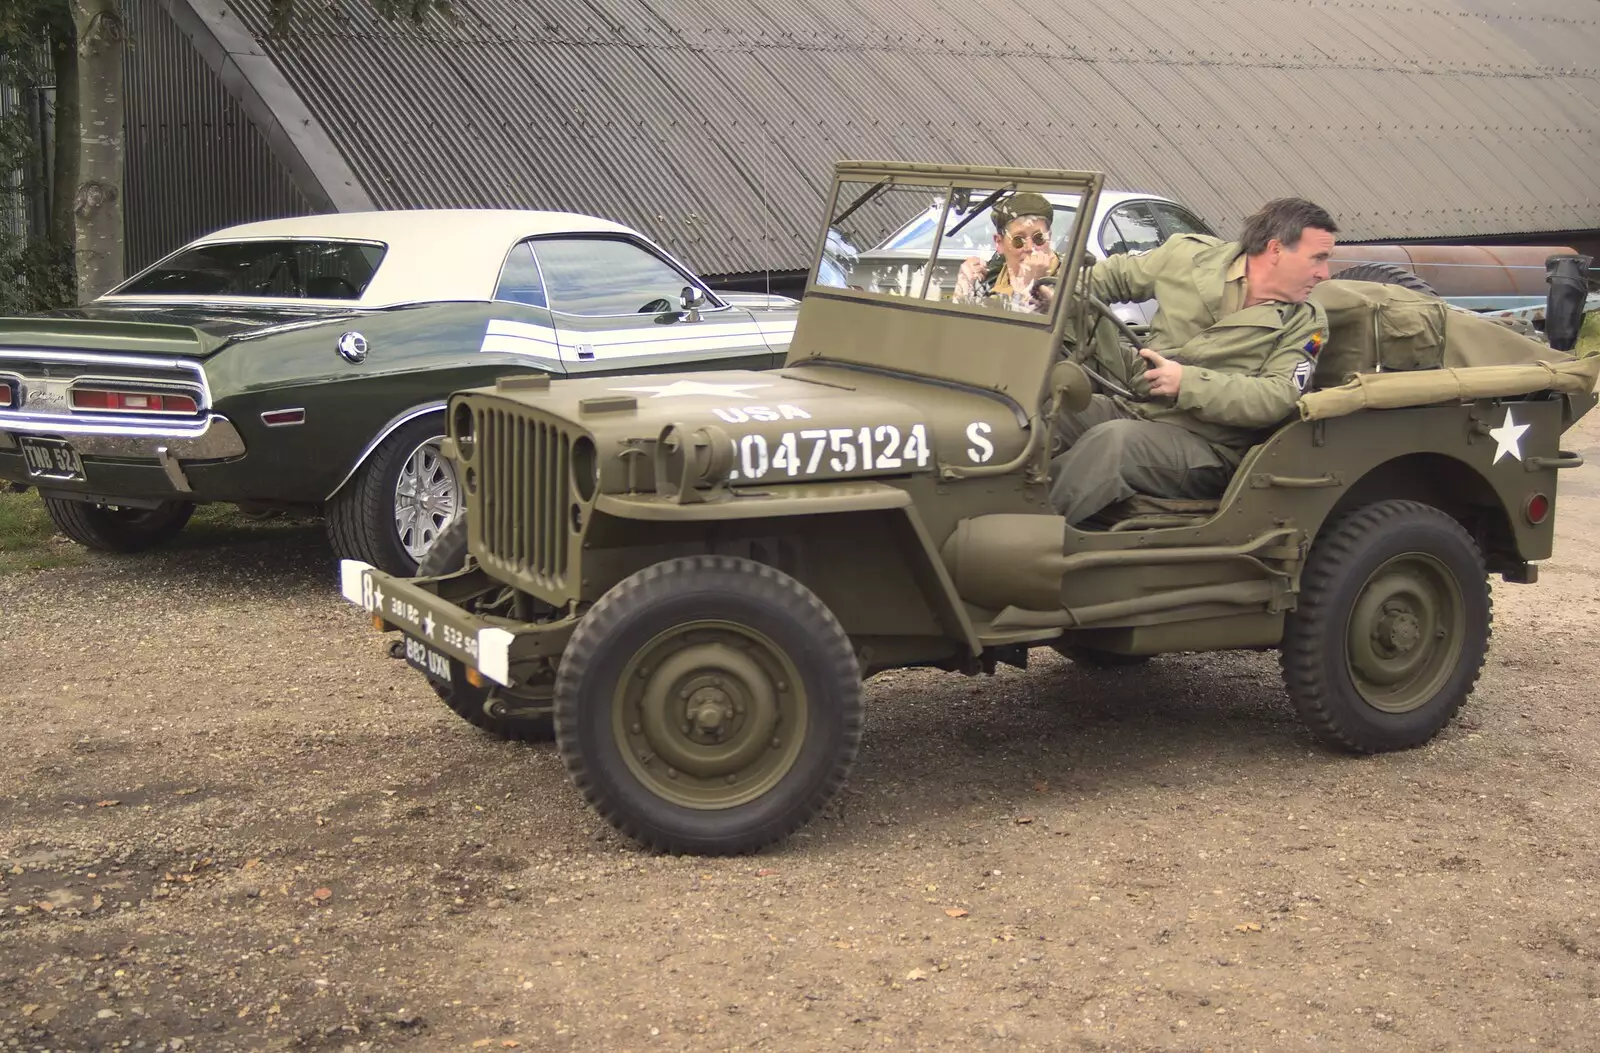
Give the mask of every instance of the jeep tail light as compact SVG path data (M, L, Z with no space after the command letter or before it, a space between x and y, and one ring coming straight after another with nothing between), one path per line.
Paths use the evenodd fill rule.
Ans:
M180 414L192 414L198 411L197 399L192 395L165 390L138 390L85 387L74 387L71 392L71 404L74 411Z
M1542 524L1548 517L1551 507L1550 499L1542 493L1535 493L1528 500L1525 506L1525 515L1529 523L1535 525Z

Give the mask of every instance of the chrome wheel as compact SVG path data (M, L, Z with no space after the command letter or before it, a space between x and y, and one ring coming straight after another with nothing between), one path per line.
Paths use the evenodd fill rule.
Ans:
M454 465L443 457L441 450L442 436L436 436L421 443L409 453L401 468L394 490L394 526L399 543L409 556L419 564L445 528L456 516L460 507L460 487Z

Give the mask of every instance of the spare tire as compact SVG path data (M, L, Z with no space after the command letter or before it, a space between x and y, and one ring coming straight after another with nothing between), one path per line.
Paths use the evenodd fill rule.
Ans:
M1349 267L1330 277L1339 280L1357 280L1396 285L1431 296L1439 296L1438 292L1429 283L1413 272L1397 264L1382 262L1366 262Z

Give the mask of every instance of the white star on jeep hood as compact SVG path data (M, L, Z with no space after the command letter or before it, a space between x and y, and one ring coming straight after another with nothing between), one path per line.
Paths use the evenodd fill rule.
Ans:
M1509 454L1519 461L1523 459L1520 444L1523 435L1532 426L1528 424L1518 424L1513 417L1509 405L1505 411L1505 417L1501 426L1489 429L1488 434L1498 443L1492 463L1497 463L1504 456Z
M721 384L684 380L680 380L667 385L631 387L612 389L616 391L650 393L652 398L672 397L688 395L696 395L741 398L749 398L751 390L772 386L768 384Z

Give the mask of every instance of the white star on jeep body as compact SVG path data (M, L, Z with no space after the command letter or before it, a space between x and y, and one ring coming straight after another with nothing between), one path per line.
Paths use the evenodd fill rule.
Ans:
M1523 460L1520 444L1523 434L1529 430L1532 425L1516 423L1508 406L1505 412L1505 417L1501 426L1489 429L1488 434L1498 443L1492 463L1497 463L1504 456L1509 454L1519 461Z
M434 635L434 629L435 623L430 613L425 613L424 618L421 620L420 624L425 634L428 638L432 639Z
M373 606L371 610L378 613L382 613L384 606L384 595L379 586L373 585Z
M667 385L631 387L612 389L616 391L650 393L652 398L670 397L694 395L740 398L749 398L751 390L772 386L768 384L721 384L684 380L680 380Z

